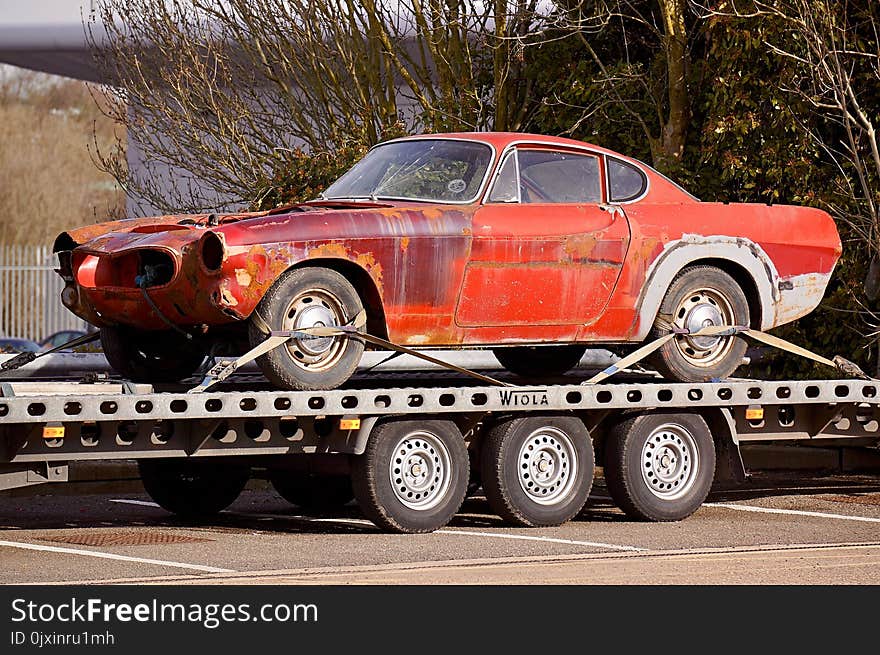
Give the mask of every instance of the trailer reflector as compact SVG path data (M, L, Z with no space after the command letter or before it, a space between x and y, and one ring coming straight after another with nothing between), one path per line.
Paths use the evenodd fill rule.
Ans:
M746 420L762 420L764 417L764 411L763 407L748 407L745 412L745 416Z
M65 426L44 426L42 435L44 439L48 440L55 439L60 439L64 438L65 432Z
M361 418L341 418L340 421L340 430L356 430L360 429L361 425Z

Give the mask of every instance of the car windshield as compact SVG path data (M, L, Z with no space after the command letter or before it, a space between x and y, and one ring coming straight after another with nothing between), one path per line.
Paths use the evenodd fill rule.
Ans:
M477 196L492 158L492 150L487 144L449 139L414 139L386 143L373 148L367 155L321 194L321 199L398 199L433 202L472 202Z

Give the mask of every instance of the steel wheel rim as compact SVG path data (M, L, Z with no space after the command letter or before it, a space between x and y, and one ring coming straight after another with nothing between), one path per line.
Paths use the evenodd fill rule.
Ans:
M389 464L389 478L396 497L403 505L411 509L423 511L429 510L440 504L446 495L451 483L452 471L451 457L446 446L438 436L428 431L414 431L400 439L393 450L393 455Z
M674 323L678 327L696 331L704 327L722 325L732 325L735 320L733 309L730 302L723 293L714 288L704 287L690 292L679 304L674 313ZM711 367L726 356L733 346L734 337L692 337L688 335L675 337L674 342L680 354L689 364L699 367Z
M338 297L324 289L307 289L297 294L288 304L283 315L282 330L296 330L313 327L337 327L345 322L343 304ZM305 370L317 372L329 369L338 363L343 354L345 346L344 340L339 337L321 337L317 338L295 337L287 342L286 347L293 362Z
M680 425L670 423L659 426L651 433L642 448L640 468L644 483L653 495L664 500L674 500L687 494L695 483L700 463L696 441L689 431Z
M552 505L568 497L574 486L578 470L577 452L571 437L558 428L545 426L531 433L520 448L517 460L517 476L521 488L531 501L541 505Z

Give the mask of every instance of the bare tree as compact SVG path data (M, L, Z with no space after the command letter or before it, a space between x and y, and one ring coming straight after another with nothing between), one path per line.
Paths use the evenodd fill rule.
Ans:
M598 72L585 82L601 89L598 100L581 108L581 116L568 130L575 133L583 124L600 117L608 121L612 110L638 126L650 148L653 163L662 170L670 170L680 165L691 122L691 91L689 87L690 54L694 30L688 22L689 0L576 0L569 2L558 2L553 26L563 34L578 39ZM609 31L619 38L623 50L610 55L595 44L599 38L608 38ZM641 56L631 56L627 43L631 41L649 41L651 46L638 48Z
M875 260L880 256L880 219L877 212L880 201L880 151L878 147L877 122L880 118L877 103L880 98L880 8L874 0L773 0L730 3L726 10L739 17L779 21L778 39L765 43L773 53L794 63L789 76L778 81L780 90L795 95L822 120L801 123L839 172L835 194L825 197L827 208L842 222L848 225L865 245Z
M112 173L129 194L168 211L197 210L255 201L290 170L297 170L317 155L331 167L339 152L355 156L382 138L406 131L517 129L529 109L530 88L523 74L522 46L540 18L537 0L402 0L188 0L112 0L102 5L102 31L91 36L99 63L119 99L112 117L127 128L128 147L141 150L145 164L142 171L127 169L124 149L98 153L102 168Z

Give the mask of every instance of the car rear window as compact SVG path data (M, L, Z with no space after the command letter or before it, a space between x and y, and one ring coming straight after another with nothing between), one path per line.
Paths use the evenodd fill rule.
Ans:
M609 188L610 202L624 202L632 200L642 195L647 188L647 178L638 168L626 162L608 157Z

